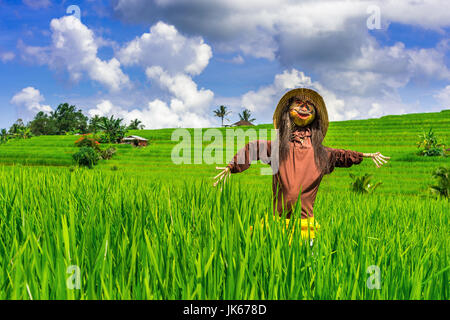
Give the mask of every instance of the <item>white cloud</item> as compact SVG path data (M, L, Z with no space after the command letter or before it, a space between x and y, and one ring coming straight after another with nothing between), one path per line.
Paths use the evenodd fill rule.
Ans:
M37 9L46 8L50 6L51 4L50 0L23 0L24 5L25 4L29 7L33 9Z
M19 92L13 96L10 102L15 105L21 107L25 107L28 111L35 112L43 111L47 113L51 112L52 108L47 105L43 105L40 103L46 99L41 95L39 90L38 90L33 87L26 87Z
M207 110L213 100L214 94L211 90L203 89L198 90L197 85L190 77L184 74L178 74L171 76L160 67L147 68L146 73L147 77L157 83L160 87L174 95L171 101L171 108L179 113L187 110L196 111L197 113L204 112Z
M450 2L446 0L407 0L403 1L393 0L351 0L321 0L294 1L290 0L271 1L251 0L243 2L239 0L218 0L213 2L206 0L157 1L150 3L144 0L117 0L114 9L118 16L124 20L134 22L148 22L163 18L179 30L191 34L200 34L213 43L218 50L235 52L240 51L245 55L272 60L276 57L289 67L294 63L315 63L326 60L343 62L358 56L359 50L370 38L366 22L370 15L366 10L373 5L380 7L381 28L387 29L391 21L441 31L450 25Z
M345 113L341 120L375 118L387 115L404 114L406 113L421 112L418 102L412 103L411 102L407 103L403 102L399 94L395 92L394 93L386 92L382 95L374 97L369 97L353 95L341 95L341 99L345 101L346 109L354 110L358 112L357 116L353 118L348 117Z
M331 112L336 120L384 114L392 107L392 112L399 113L406 109L398 94L399 89L407 87L412 81L421 84L437 80L450 80L450 71L447 65L449 43L446 39L433 48L406 47L404 43L398 42L392 45L382 46L367 28L367 21L371 14L366 10L373 5L380 7L381 30L375 32L384 35L392 22L433 30L444 34L450 25L450 0L407 0L403 1L385 0L376 1L336 0L274 1L249 0L244 2L237 0L220 0L212 2L205 0L160 0L152 3L142 0L117 0L114 10L121 19L134 22L151 21L163 19L185 34L200 35L213 45L215 51L231 53L244 58L249 56L271 60L277 59L285 69L294 67L308 74L314 74L321 86L330 92L331 110L335 105L336 111ZM274 83L243 95L242 103L257 113L262 108L272 108L280 89L289 87ZM303 84L294 73L289 73L296 83ZM364 102L362 108L356 101ZM396 103L391 103L389 99L394 99Z
M441 79L450 80L450 71L445 63L445 52L446 51L432 48L428 49L421 48L423 49L409 50L405 50L406 54L409 56L410 68L414 76L419 77L424 77L436 79Z
M165 92L169 93L170 98L168 103L158 99L148 102L146 107L139 109L135 108L130 110L119 106L114 105L111 101L106 99L97 104L95 108L88 111L89 115L109 116L113 115L123 118L127 123L136 118L142 121L146 128L150 128L154 129L158 128L177 127L210 127L212 122L209 110L214 97L213 91L202 89L198 89L196 84L188 75L180 73L172 76L157 65L146 70L146 74L149 79L156 84Z
M406 87L409 83L414 82L422 84L434 80L450 80L450 71L445 62L446 56L446 49L445 45L439 45L435 48L419 49L407 49L403 43L399 42L391 46L381 47L374 41L369 41L368 44L361 47L361 54L350 61L339 64L333 64L325 63L315 69L315 73L319 76L321 83L335 92L348 96L358 96L375 98L389 94L395 94L398 89Z
M217 119L208 116L210 107L218 100L212 91L198 87L193 78L204 71L212 57L212 48L203 41L214 44L214 51L232 52L234 57L227 62L241 64L248 56L272 60L277 59L286 70L275 76L272 83L238 97L218 98L239 103L239 107L246 107L253 111L256 118L271 121L271 112L284 92L295 87L310 87L322 94L327 104L331 120L351 119L412 111L401 100L398 91L412 81L450 80L450 72L446 64L448 43L444 41L434 48L408 48L401 42L382 47L369 33L366 26L367 7L374 4L380 6L383 29L387 28L390 22L399 22L441 31L450 25L450 2L433 0L381 1L300 1L282 0L278 2L263 0L256 1L220 0L214 2L203 0L158 0L154 2L139 0L118 0L114 9L122 19L134 22L164 20L153 25L149 31L120 47L116 43L95 36L91 30L73 17L67 17L51 20L52 46L45 47L18 45L24 59L34 57L37 62L68 72L72 80L77 81L85 76L115 91L129 84L129 78L121 71L121 65L142 67L151 82L152 88L159 87L159 98L152 101L144 100L142 109L127 110L122 102L116 103L108 96L94 108L95 112L121 114L125 119L141 116L148 127L187 126L209 125ZM113 47L117 56L108 61L99 60L97 53L99 47L105 45ZM448 101L443 90L434 97L440 101ZM304 74L314 75L315 81Z
M214 99L214 93L210 90L198 87L191 76L200 74L208 64L212 56L212 49L199 37L188 38L180 34L175 27L159 22L150 28L150 32L144 34L123 46L117 53L119 60L126 66L136 65L144 69L147 77L150 81L153 90L160 90L159 95L167 98L167 102L157 99L148 102L146 107L131 109L116 105L108 99L101 101L95 108L88 111L91 116L97 114L101 116L117 115L128 122L136 118L140 119L147 128L184 127L207 127L212 123L209 109Z
M159 66L171 73L186 73L192 75L197 75L201 73L208 64L212 54L211 47L205 43L201 37L188 38L180 34L174 26L166 24L162 22L158 22L150 28L150 32L144 34L130 42L118 52L118 59L125 65L138 65L144 68Z
M111 115L111 113L120 109L115 108L112 103L108 100L103 100L98 104L97 103L96 108L92 109L89 110L88 113L90 117L94 117L95 115L102 116L106 116Z
M448 85L436 94L434 96L439 103L441 108L444 109L450 109L450 85Z
M369 116L375 118L382 116L384 114L382 106L378 103L372 103L371 108L368 113Z
M20 38L17 43L17 48L19 49L21 57L24 60L31 63L36 63L40 65L43 65L49 63L50 59L50 47L29 46L24 43Z
M420 26L424 28L433 29L440 29L450 25L450 2L446 0L419 0L421 1L413 0L402 1L394 0L382 0L382 1L373 2L380 5L382 16L383 14L388 21L394 21L400 23Z
M4 63L8 62L14 59L15 58L15 54L12 52L0 52L0 60Z
M243 57L240 55L238 55L234 57L230 60L231 63L236 64L243 64L245 62Z
M273 112L280 98L289 90L300 87L306 87L317 91L325 100L330 120L335 121L354 118L360 114L355 108L346 107L343 99L338 99L333 93L325 88L319 82L314 82L302 72L292 68L290 71L286 70L282 73L276 75L272 84L260 88L256 91L250 91L242 96L242 106L248 109L258 115L265 114Z
M330 121L339 121L372 117L378 117L390 114L403 114L409 112L423 112L418 104L405 104L397 92L384 92L384 94L377 96L365 96L352 93L348 94L338 94L320 82L314 81L303 72L295 69L286 70L274 77L273 83L261 87L257 90L248 92L241 97L240 104L233 100L227 101L235 106L232 111L238 110L237 106L242 106L239 110L243 107L250 109L259 123L268 123L272 122L272 116L279 99L288 91L294 88L303 87L309 88L318 92L323 98L327 107L328 114ZM445 97L445 93L439 96ZM448 91L450 95L450 85Z
M347 1L309 1L297 2L289 0L273 1L252 0L243 2L236 0L221 0L212 2L203 0L185 1L157 1L151 4L143 0L118 0L114 9L119 16L128 21L152 21L157 16L161 16L179 29L194 34L201 34L214 43L220 50L231 51L239 50L245 54L250 56L272 60L279 54L289 53L279 49L285 35L292 34L298 42L305 38L322 37L328 32L328 37L343 31L347 20L359 17L361 21L365 20L367 15L365 11L367 4Z
M113 115L121 117L128 122L138 117L149 128L176 127L182 126L193 127L207 126L211 124L211 118L208 110L214 98L214 93L210 90L198 87L191 76L200 74L208 64L212 54L211 48L199 37L188 38L182 35L172 26L160 22L151 27L150 33L145 33L140 37L130 42L117 51L117 56L124 65L137 65L143 68L151 81L153 90L168 98L166 102L158 99L148 102L147 106L141 109L131 109L124 107L122 103L116 104L112 103L111 97L107 97L98 103L95 108L88 110L89 115ZM72 16L57 19L53 19L51 23L52 37L52 45L48 47L31 47L19 42L19 48L26 59L33 57L38 63L47 64L56 69L66 69L73 81L78 81L86 74L93 80L103 84L115 92L129 82L128 77L122 72L119 60L113 58L108 61L102 61L97 56L98 47L104 45L116 46L116 43L107 42L102 38L94 38L93 32Z
M195 128L211 126L211 118L204 114L202 115L191 111L179 112L173 110L173 108L166 103L158 99L155 99L147 104L146 108L128 110L115 105L110 100L104 100L97 104L95 108L88 111L88 112L91 117L95 115L104 116L109 116L113 115L124 119L125 123L129 123L136 118L142 121L146 128L151 129L184 127L185 128Z
M245 60L242 56L243 55L238 54L230 59L218 58L216 59L219 61L227 63L235 64L239 65L240 64L244 64Z
M35 47L27 46L19 41L18 46L26 60L33 58L40 64L47 64L52 68L59 70L66 70L71 80L77 82L86 74L91 79L105 86L111 90L116 91L129 85L129 78L121 70L120 62L114 57L108 61L102 60L97 56L99 44L96 41L93 32L78 19L73 16L65 16L58 19L53 19L50 24L52 35L52 45L49 47Z

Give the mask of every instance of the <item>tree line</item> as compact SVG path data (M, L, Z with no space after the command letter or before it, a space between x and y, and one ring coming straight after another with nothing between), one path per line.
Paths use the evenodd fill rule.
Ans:
M101 141L114 143L122 139L128 130L141 130L145 127L139 119L132 120L128 126L124 124L123 119L112 116L110 118L96 115L90 118L83 114L82 110L66 103L62 103L53 111L49 113L38 112L33 119L25 125L22 119L18 119L9 129L0 129L0 144L14 138L19 138L26 139L32 136L49 135L82 134L91 133L96 134L102 132ZM214 110L214 115L221 118L223 127L223 121L227 115L232 112L225 106L221 105L217 110ZM255 121L251 113L248 109L244 109L239 115L240 120L251 122Z
M42 112L38 112L33 119L25 125L22 119L18 119L8 130L4 129L0 130L0 142L4 142L12 138L28 138L32 136L49 135L81 134L92 133L96 134L102 131L104 142L116 142L124 137L128 130L139 130L145 127L140 120L136 119L132 121L129 125L125 125L122 118L106 117L101 117L97 115L91 118L84 115L81 109L77 109L74 105L70 105L67 103L62 103L55 110L49 113Z

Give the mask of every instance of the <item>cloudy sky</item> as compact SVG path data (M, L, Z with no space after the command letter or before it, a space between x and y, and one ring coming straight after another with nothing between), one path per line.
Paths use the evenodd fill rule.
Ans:
M147 128L178 127L206 127L220 125L220 119L214 117L212 110L223 104L233 110L228 120L235 122L243 108L251 109L257 123L269 123L278 100L288 90L297 87L308 87L316 90L324 97L331 120L363 119L392 114L439 111L450 108L450 0L386 0L382 1L312 0L245 0L109 0L62 1L42 0L0 1L0 128L8 127L19 117L29 120L39 111L49 112L63 102L74 104L88 115L116 115L128 121L136 118L141 119Z

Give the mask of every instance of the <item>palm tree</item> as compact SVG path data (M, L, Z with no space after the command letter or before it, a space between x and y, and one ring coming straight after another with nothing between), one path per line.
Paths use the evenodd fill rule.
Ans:
M9 130L9 133L13 135L19 133L19 130L25 128L25 126L22 119L19 118L11 127Z
M9 138L8 133L6 129L2 129L0 133L0 143L5 143L7 142Z
M222 124L222 128L223 126L223 121L226 116L232 112L227 110L229 109L225 106L221 105L217 110L214 110L214 115L220 118L221 118Z
M119 118L115 119L112 115L109 119L105 117L102 118L102 122L100 123L100 127L105 133L110 143L115 143L120 141L124 136L127 130L125 125L122 125L122 121L124 120Z
M137 130L141 129L140 130L144 129L144 127L146 126L142 125L142 121L141 121L137 119L134 120L133 119L128 127L128 130Z
M252 117L251 112L250 110L246 109L244 109L241 115L240 113L239 116L241 121L245 121L252 122L256 120L255 118L250 118Z
M32 137L31 131L29 127L25 127L23 128L19 128L17 134L18 137L22 139L28 139Z
M100 126L100 125L102 121L102 117L95 115L94 117L90 119L89 124L90 130L95 134L101 129Z

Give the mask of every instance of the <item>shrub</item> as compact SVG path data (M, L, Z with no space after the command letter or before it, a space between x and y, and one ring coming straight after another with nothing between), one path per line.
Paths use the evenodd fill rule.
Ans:
M102 158L102 159L107 160L111 159L114 154L116 153L116 149L113 147L111 147L104 150L100 150L100 154Z
M448 198L449 197L450 189L449 172L450 170L446 167L439 167L433 172L433 176L436 180L436 184L435 185L431 185L430 188L431 193L440 197Z
M351 187L354 192L367 194L368 193L372 193L378 186L382 184L382 182L372 183L371 180L372 176L368 174L364 174L363 176L359 177L356 176L352 174L349 175L352 179Z
M432 128L427 132L423 131L423 133L418 135L420 139L417 143L417 147L421 150L419 150L418 154L424 156L443 156L444 154L444 150L445 146L442 144L438 143L438 139L435 134L432 130Z
M81 166L86 166L90 168L97 164L98 160L102 159L106 160L111 159L114 154L116 153L116 149L112 147L102 150L100 147L99 138L95 136L91 136L85 134L75 141L75 145L80 148L80 151L74 154L73 157L76 163Z
M81 148L82 147L88 147L92 148L97 151L100 151L100 144L97 140L97 139L91 136L86 135L82 135L75 143L76 146Z
M91 147L85 146L84 146L80 148L80 149L77 153L73 154L73 158L76 164L80 166L85 166L89 168L91 168L98 163L99 157L98 153Z
M109 143L110 141L108 140L110 140L108 136L105 134L101 134L98 141L102 144Z

